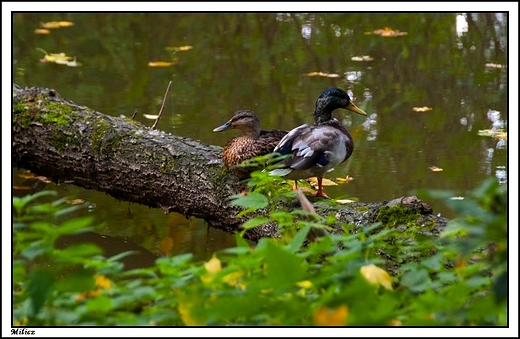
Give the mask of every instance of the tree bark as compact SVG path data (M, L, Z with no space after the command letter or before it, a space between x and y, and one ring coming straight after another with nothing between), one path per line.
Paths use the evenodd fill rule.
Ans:
M222 147L203 144L188 138L175 136L161 131L151 129L127 117L111 117L64 99L55 90L34 87L23 89L13 84L13 135L12 158L13 166L28 169L57 183L73 184L85 188L105 192L117 199L163 209L165 213L174 212L203 219L211 226L231 233L236 231L245 220L236 218L241 209L229 203L229 197L240 192L240 184L224 167L221 160ZM342 213L336 213L347 217L341 221L362 224L373 222L374 214L384 203L369 205L369 213L356 214L352 207L341 207ZM245 237L251 240L275 236L277 232L276 225L269 224L248 231ZM327 209L320 212L326 215L332 212Z

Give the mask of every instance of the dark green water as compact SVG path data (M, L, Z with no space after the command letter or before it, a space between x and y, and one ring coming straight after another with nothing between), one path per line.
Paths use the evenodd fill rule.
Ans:
M18 85L49 87L75 102L112 116L131 116L137 108L137 119L148 125L153 124L142 114L157 114L168 82L172 80L172 87L158 129L205 142L223 146L235 133L212 133L212 129L226 121L236 109L252 109L258 114L264 128L290 129L311 120L315 99L326 87L339 87L348 91L356 104L371 116L366 119L343 111L335 113L354 136L356 148L352 157L328 176L335 177L351 176L355 179L346 185L325 188L332 198L355 198L368 202L394 199L420 188L452 190L462 197L488 177L493 176L507 184L507 141L479 135L479 130L508 128L507 15L498 13L466 14L467 32L462 33L455 13L429 14L338 14L137 14L14 14L13 19L13 79ZM148 250L154 255L171 255L192 251L198 259L206 259L217 249L234 245L234 237L217 230L208 229L202 220L187 220L181 216L115 200L103 193L85 190L74 186L48 184L46 188L59 191L60 195L83 199L89 207L84 213L91 213L106 224L96 232L98 243L110 248L109 239ZM81 68L40 62L44 55L39 48L51 53L62 52L76 57ZM55 29L46 35L34 34L40 22L73 21L73 27ZM408 33L390 38L368 33L386 27ZM436 212L451 218L451 212L440 201L428 201ZM172 67L148 67L150 61L173 61ZM13 185L21 185L24 180L16 168L13 173ZM188 51L176 51L167 47L193 46ZM428 112L415 112L414 107L432 107ZM371 61L356 61L358 56L370 56ZM326 73L332 76L308 76L314 72ZM431 166L442 168L441 172L430 171Z

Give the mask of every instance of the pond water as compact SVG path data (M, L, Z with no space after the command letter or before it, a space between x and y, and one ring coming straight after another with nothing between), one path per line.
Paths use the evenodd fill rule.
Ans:
M348 184L326 187L327 194L334 198L354 198L366 202L389 200L409 194L420 188L452 190L456 196L465 196L487 177L494 176L505 185L508 180L507 137L493 137L500 131L508 131L507 13L377 14L336 13L332 14L237 13L117 14L26 13L13 15L13 80L20 85L53 88L65 98L112 116L131 115L137 110L136 119L149 126L153 124L143 114L157 114L169 80L172 85L158 129L206 143L223 146L236 132L212 133L212 129L222 124L238 109L252 109L258 114L264 128L289 129L311 121L316 98L327 87L339 87L348 91L356 105L370 114L367 118L342 111L334 113L352 133L356 147L351 158L328 177L353 177ZM155 257L190 252L198 259L205 260L216 250L235 245L234 236L207 227L203 220L188 220L177 214L164 215L162 211L116 200L102 193L68 185L48 183L44 188L58 191L60 195L86 200L84 213L92 213L103 225L83 240L96 242L107 250L139 248L144 255L135 258L134 265L149 265ZM82 64L76 67L41 61L47 53L64 53ZM72 26L39 31L41 24L54 21L73 22ZM427 201L438 214L454 217L441 201ZM13 185L24 186L26 170L14 168ZM170 62L169 67L150 67L152 62ZM13 190L15 195L27 194L27 190Z

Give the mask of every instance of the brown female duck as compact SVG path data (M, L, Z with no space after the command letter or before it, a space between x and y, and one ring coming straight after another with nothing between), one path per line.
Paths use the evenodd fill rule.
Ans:
M218 132L230 129L238 129L242 131L242 135L235 137L228 141L223 150L222 158L225 165L233 175L237 176L241 180L249 178L251 172L259 169L254 167L242 167L236 166L247 160L259 156L272 153L274 148L287 133L286 131L274 130L261 130L259 118L253 111L247 110L240 110L235 112L231 118L224 124L214 129L213 132Z
M282 176L287 179L295 180L295 190L297 186L296 179L305 179L311 177L318 177L318 189L316 196L328 198L322 188L322 181L324 174L345 161L350 157L354 149L354 144L352 136L338 120L332 117L332 112L339 107L363 115L367 114L357 107L350 101L350 97L342 90L338 88L331 88L324 91L317 100L314 112L314 124L305 124L290 130L273 150L283 155L292 155L283 160L284 168L274 170L269 173Z

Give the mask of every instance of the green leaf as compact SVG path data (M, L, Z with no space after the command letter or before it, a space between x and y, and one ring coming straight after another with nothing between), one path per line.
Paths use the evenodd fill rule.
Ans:
M61 208L54 214L56 218L57 217L61 217L67 214L69 214L80 209L86 208L82 205L75 205L65 208Z
M282 288L290 287L299 281L303 280L305 274L305 270L301 258L292 253L287 250L280 247L272 241L268 241L266 245L265 252L267 271L266 277L268 282L271 287Z
M98 316L105 314L110 311L113 307L113 304L111 300L108 296L102 294L87 301L86 306L89 313L95 314Z
M264 208L268 206L268 201L265 195L257 192L252 192L246 195L241 195L239 194L231 196L232 201L232 205L239 206L244 208L255 209L259 209Z
M131 255L135 255L140 254L140 252L136 250L129 250L115 255L107 259L107 261L112 262L118 261L123 258Z
M507 298L507 271L503 271L496 279L493 285L493 290L495 294L495 299L498 304Z
M92 271L87 270L83 268L78 269L74 270L64 276L64 278L58 281L55 286L58 291L65 292L81 292L94 290L96 286Z
M51 247L50 246L46 246L42 244L32 244L31 247L30 247L26 249L21 252L22 256L30 260L34 260L37 257L43 254L47 251L51 249Z
M250 247L249 243L237 232L238 233L235 233L236 246L240 248L245 248L249 249Z
M436 254L423 260L422 259L421 264L427 268L437 271L441 268L442 264L443 257L443 253L438 253Z
M296 234L289 244L286 247L286 249L293 253L295 253L300 249L308 234L311 229L311 224L308 224Z
M409 271L405 273L400 281L402 285L406 287L413 292L422 292L428 289L431 283L431 280L428 273L425 269L421 269L417 271Z
M53 191L41 191L34 194L25 196L20 198L16 197L13 197L13 207L14 207L19 217L22 214L23 208L29 203L34 200L44 196L55 195L53 196L57 195L57 192Z
M88 257L94 256L102 253L102 249L96 245L88 243L84 243L82 244L78 244L70 245L66 248L62 250L57 250L55 255L66 261L73 262L81 261L83 258Z
M48 270L44 269L37 269L29 274L29 279L27 285L27 289L32 306L33 310L33 316L37 315L40 310L43 306L53 288L54 274Z
M76 218L63 222L56 230L62 235L79 233L77 232L81 231L88 231L88 226L92 225L94 218L91 216L85 216L87 217Z
M242 227L244 230L248 230L264 224L270 221L270 219L266 217L258 216L260 217L255 217L246 221L242 226Z

